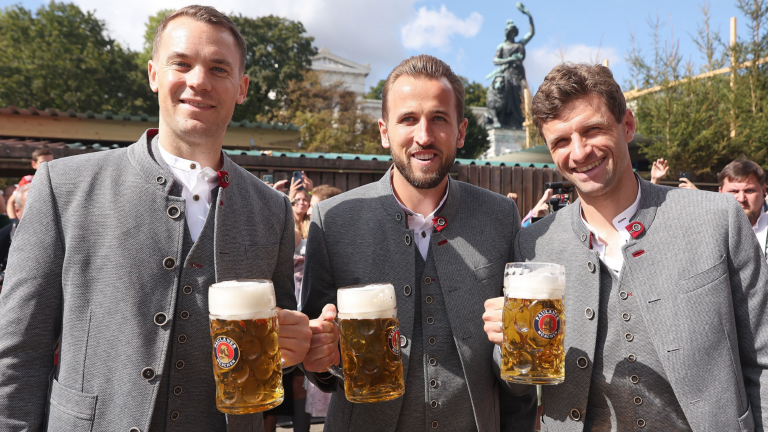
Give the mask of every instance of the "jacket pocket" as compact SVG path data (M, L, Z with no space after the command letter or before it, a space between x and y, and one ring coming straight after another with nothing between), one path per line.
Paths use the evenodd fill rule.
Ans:
M63 386L54 378L52 385L52 389L50 399L50 408L48 422L48 430L53 431L84 432L91 432L95 415L97 399L97 395L87 394L68 389Z
M493 263L474 268L475 275L478 282L481 282L497 276L501 278L500 280L503 280L503 276L504 270L506 264L506 260L500 260Z
M719 262L703 271L688 277L679 281L680 294L687 294L708 286L716 282L727 274L727 263L726 258L724 255Z
M748 404L747 410L745 414L744 414L738 419L741 432L754 432L755 428L753 413L750 405Z

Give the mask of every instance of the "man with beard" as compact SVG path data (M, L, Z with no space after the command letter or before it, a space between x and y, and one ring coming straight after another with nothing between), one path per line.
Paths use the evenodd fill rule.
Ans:
M381 180L319 203L313 211L308 240L306 265L303 284L303 312L317 319L310 322L314 335L303 367L310 379L324 391L334 392L326 420L325 431L401 431L434 430L469 431L534 430L535 401L531 387L508 385L499 379L498 363L493 362L493 346L482 333L481 320L485 300L500 295L505 263L513 259L512 241L519 228L519 215L515 203L501 195L451 179L448 174L453 165L457 149L463 146L468 121L459 116L464 112L464 89L461 81L443 61L425 54L405 60L389 74L383 90L382 117L379 121L382 145L390 150L394 164ZM405 390L404 396L390 401L355 405L345 399L343 383L325 370L340 363L338 328L334 324L337 288L370 283L391 283L396 290ZM507 399L500 410L499 397Z

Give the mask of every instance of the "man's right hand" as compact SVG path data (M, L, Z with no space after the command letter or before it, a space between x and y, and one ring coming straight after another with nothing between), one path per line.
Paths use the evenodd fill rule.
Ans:
M490 341L495 344L500 346L503 342L502 321L504 302L504 297L499 297L486 300L485 305L485 312L482 317L485 323L484 329L487 334Z
M681 183L679 185L680 188L684 188L689 189L698 190L698 189L689 179L685 178L680 178L679 180Z
M339 332L338 327L334 322L336 315L336 307L332 304L327 304L324 308L319 318L310 321L309 326L312 332L312 336L310 344L310 348L304 360L303 364L306 371L319 373L326 372L328 367L332 365L337 365L340 363L339 340Z

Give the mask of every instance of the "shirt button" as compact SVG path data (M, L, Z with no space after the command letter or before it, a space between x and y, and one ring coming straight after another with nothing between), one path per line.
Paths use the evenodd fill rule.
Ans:
M183 291L184 294L191 294L193 290L191 286L184 286Z
M176 263L175 259L171 257L168 257L163 260L163 265L166 270L171 270L175 268L176 267Z
M432 408L437 408L438 406L438 402L434 400L430 402L432 403L430 404Z
M425 300L427 304L431 304L433 302L433 298L431 296L427 296Z
M437 429L439 424L438 423L437 421L433 421L431 425L433 429Z
M436 388L438 384L436 380L435 379L431 379L433 380L430 380L430 385L432 388Z
M178 396L179 395L182 393L182 387L180 386L176 386L173 391L174 394Z
M194 201L198 201L200 199L199 196L200 195L195 194L197 195L195 195L192 197Z
M432 324L434 323L434 318L432 317L428 317L427 319L427 323L431 325Z
M189 312L187 311L182 311L180 314L180 318L184 320L188 319L189 317Z
M170 416L171 420L175 421L176 420L180 417L180 415L178 411L173 411Z
M190 165L190 169L194 169L196 168L196 164L195 163L191 163Z
M636 384L639 382L639 377L637 375L633 375L629 377L631 383Z
M421 234L422 238L426 238L426 231L422 231Z
M165 313L161 312L158 312L154 317L154 323L159 326L162 326L167 323L167 317Z
M184 368L185 364L186 363L182 360L178 360L175 365L176 368L179 369L179 370Z
M431 345L435 345L436 341L437 340L433 337L431 337L428 339L428 343Z
M429 361L430 366L435 366L437 362L435 358L430 358Z
M424 280L424 282L426 285L430 285L432 283L432 279L430 277L426 277Z
M145 367L141 372L142 378L143 378L148 381L153 379L156 375L156 374L154 369L150 367Z
M178 341L180 344L184 344L187 340L187 336L183 334L182 334L178 336Z

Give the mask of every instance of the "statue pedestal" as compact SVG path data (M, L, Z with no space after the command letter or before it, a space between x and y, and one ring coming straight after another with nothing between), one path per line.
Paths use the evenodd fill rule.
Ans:
M501 155L507 153L516 152L522 150L526 144L526 130L500 129L490 129L488 133L490 144L489 149L483 154L483 158L489 158Z

